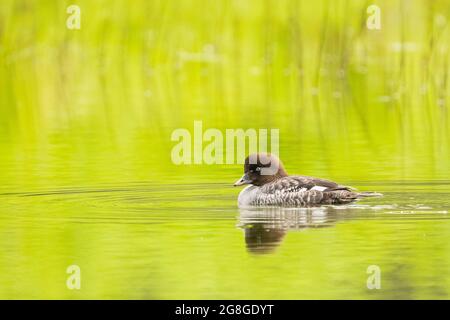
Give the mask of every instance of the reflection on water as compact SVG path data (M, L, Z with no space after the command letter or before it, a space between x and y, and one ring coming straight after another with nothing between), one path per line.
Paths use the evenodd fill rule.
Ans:
M448 183L378 185L376 189L386 194L383 198L370 199L346 206L331 206L311 208L269 208L237 209L236 200L238 191L227 183L167 184L137 182L125 184L94 185L87 187L50 188L0 193L0 245L3 251L0 257L0 296L22 298L179 298L361 298L450 297L448 272L450 265L449 247L450 221L448 216L450 191ZM382 290L374 293L367 290L365 283L367 265L380 265L383 275ZM83 273L82 291L68 291L65 286L67 265L78 264ZM352 183L362 189L375 189L371 186ZM280 272L286 276L279 279Z
M254 253L269 253L273 251L282 241L287 231L286 229L268 224L260 223L255 223L253 224L243 224L242 227L244 228L245 236L245 240L248 251Z
M314 208L268 208L240 209L239 223L238 226L244 230L245 237L245 241L248 251L252 253L271 253L281 244L285 236L288 232L307 228L315 228L331 226L336 220L336 211L331 207L318 207Z
M361 217L361 212L373 212L389 214L409 214L413 215L413 219L437 219L429 214L445 215L441 217L447 219L448 210L435 210L431 207L420 203L414 204L408 204L399 205L397 204L375 204L371 205L357 204L300 208L282 208L268 207L239 209L239 217L237 227L244 231L245 243L248 252L254 254L265 254L274 253L276 249L280 246L288 233L300 231L306 229L314 229L334 226L338 221ZM410 197L411 201L415 197Z

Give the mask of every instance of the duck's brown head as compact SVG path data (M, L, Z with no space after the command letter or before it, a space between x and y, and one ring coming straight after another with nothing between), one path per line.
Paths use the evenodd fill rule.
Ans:
M257 153L249 156L245 159L244 170L244 174L239 180L235 182L234 186L237 186L247 184L251 184L257 186L261 186L267 183L272 182L280 178L287 176L282 163L276 156L269 153Z

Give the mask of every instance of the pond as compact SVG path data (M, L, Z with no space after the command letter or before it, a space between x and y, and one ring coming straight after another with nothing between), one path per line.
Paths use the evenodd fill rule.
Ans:
M448 1L394 1L380 3L381 29L366 29L367 1L220 1L135 1L132 7L125 1L78 1L80 21L71 28L66 27L67 7L63 0L42 2L19 0L0 2L0 299L56 298L193 299L393 299L450 299L450 135L449 124ZM230 160L225 138L214 151L223 164L195 160L195 155L176 161L171 156L177 142L171 138L181 131L194 149L207 146L193 127L201 123L201 132L224 137L229 130L267 130L267 135L276 134L279 153L288 173L324 178L365 191L381 192L384 197L363 199L350 205L283 209L238 209L237 198L241 188L232 185L243 173L242 165Z
M346 183L363 190L375 190L384 194L383 198L366 199L350 205L309 208L284 208L237 209L238 188L232 187L233 179L225 183L223 170L218 170L217 181L170 182L160 183L141 181L122 183L92 181L87 185L76 184L55 188L47 181L45 187L19 187L15 190L3 190L0 194L2 224L0 242L2 249L0 285L0 296L10 298L95 298L172 299L300 299L445 298L449 298L450 230L450 181L350 181ZM79 266L81 273L81 290L68 290L66 268L71 265ZM375 265L381 270L380 289L367 289L368 267ZM237 178L242 171L235 170Z

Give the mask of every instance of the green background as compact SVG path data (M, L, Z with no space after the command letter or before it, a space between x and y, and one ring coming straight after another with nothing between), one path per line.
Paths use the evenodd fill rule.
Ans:
M361 1L99 1L40 1L2 0L0 4L0 222L0 298L289 298L449 298L449 246L450 145L449 141L450 1L375 1L381 10L381 30L368 30L366 9L373 2ZM192 129L194 120L202 120L204 128L280 129L280 154L288 172L327 178L365 190L382 191L386 196L342 209L305 210L294 213L266 212L255 217L237 209L236 201L239 190L231 185L242 173L241 165L174 165L171 160L171 133L178 128ZM289 234L274 252L254 254L246 246L243 234L248 227L264 232ZM82 271L81 291L66 289L66 267L77 263ZM368 290L366 268L374 263L382 269L382 290ZM66 27L68 5L77 4L81 9L81 30L71 30Z

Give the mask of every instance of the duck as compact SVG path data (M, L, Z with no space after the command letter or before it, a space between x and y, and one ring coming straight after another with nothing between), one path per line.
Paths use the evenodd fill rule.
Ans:
M288 207L308 207L326 205L336 205L349 204L362 198L383 196L376 192L358 192L354 188L342 185L329 180L307 176L295 175L288 175L281 161L276 155L269 153L256 153L250 155L245 159L244 166L244 173L242 177L234 183L234 186L249 185L239 193L238 200L238 207L242 208L249 207L265 206Z

